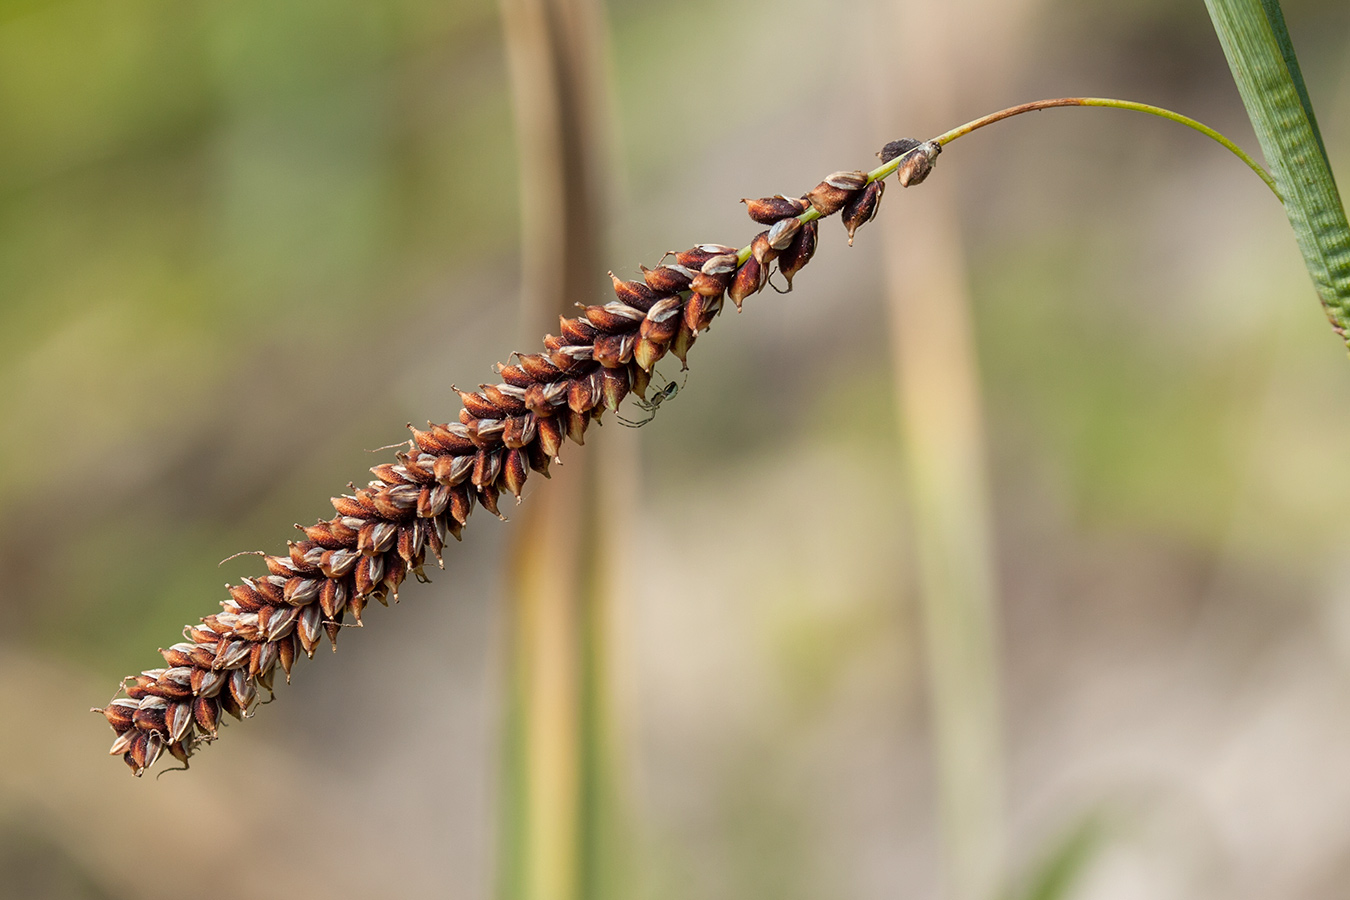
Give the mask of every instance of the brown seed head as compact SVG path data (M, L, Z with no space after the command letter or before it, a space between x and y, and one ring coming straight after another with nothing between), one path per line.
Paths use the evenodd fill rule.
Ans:
M560 319L559 334L544 337L542 353L516 354L515 365L496 365L500 383L480 385L478 392L457 391L463 405L456 420L411 430L411 440L370 471L374 480L333 498L334 518L299 527L304 539L289 542L283 554L262 556L265 573L228 585L221 611L183 629L183 641L159 652L166 664L123 681L124 694L99 710L116 734L111 749L139 776L166 751L183 762L218 734L221 713L248 717L265 692L270 696L278 667L288 678L300 652L312 657L325 637L334 646L344 624L360 625L369 602L394 599L409 572L422 578L428 556L439 560L448 534L458 539L477 505L496 515L503 490L519 500L531 471L547 475L566 438L581 445L590 422L609 410L618 410L629 392L646 399L654 367L669 352L684 364L698 334L709 328L728 295L737 306L764 286L775 262L788 283L812 259L818 235L818 222L802 223L798 217L812 207L822 216L839 210L850 234L875 215L883 188L858 171L833 173L802 200L782 196L744 201L752 218L768 227L754 238L743 264L735 247L702 243L643 273L642 281L624 281L611 274L615 300L586 307L580 317ZM939 147L914 143L900 171L902 184L917 184L931 169Z

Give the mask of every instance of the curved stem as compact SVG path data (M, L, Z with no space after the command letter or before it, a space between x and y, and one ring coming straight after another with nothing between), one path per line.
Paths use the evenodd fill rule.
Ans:
M1282 204L1283 199L1272 176L1257 162L1226 136L1196 120L1167 109L1137 102L1107 98L1072 97L1041 100L1010 107L970 121L935 138L931 142L942 146L986 126L1024 113L1059 107L1104 107L1137 111L1167 119L1190 128L1210 138L1230 151L1256 173ZM894 173L916 150L911 150L868 172L868 182L882 180ZM804 224L820 218L819 212L812 207L796 217ZM738 252L738 265L744 264L751 254L751 246L747 245Z
M1227 149L1241 160L1265 182L1278 199L1282 199L1273 177L1258 163L1226 136L1196 120L1167 109L1137 102L1106 98L1075 97L1042 100L1011 107L974 120L949 131L932 140L942 146L987 125L1024 113L1051 108L1073 106L1116 108L1137 111L1167 119L1190 128L1212 139ZM880 173L885 166L875 171Z

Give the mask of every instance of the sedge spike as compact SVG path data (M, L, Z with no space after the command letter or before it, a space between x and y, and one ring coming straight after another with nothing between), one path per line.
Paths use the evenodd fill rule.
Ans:
M547 476L566 439L581 445L588 426L633 393L649 412L674 391L673 382L646 395L655 365L669 353L686 365L689 350L731 299L735 306L764 289L774 266L788 288L816 251L819 219L839 213L851 243L857 230L876 216L889 175L908 188L927 178L945 144L992 121L1046 106L1115 105L1138 109L1143 105L1079 98L1030 104L985 117L930 141L902 140L885 145L877 169L835 172L801 197L745 199L748 215L763 228L744 248L700 243L626 282L611 274L616 299L560 321L558 333L545 336L541 353L516 354L513 364L497 366L501 382L458 393L463 404L456 421L416 430L392 461L373 467L374 481L332 500L335 516L300 528L304 539L289 542L284 555L263 555L266 573L228 586L222 610L183 628L184 640L160 651L164 664L124 679L118 697L99 709L116 734L111 749L139 777L166 753L185 764L194 752L217 737L223 713L248 718L264 692L271 695L278 670L287 678L300 654L312 657L326 635L333 647L344 624L359 624L368 601L395 598L409 573L423 581L429 556L439 563L448 537L458 538L476 505L501 518L498 502L507 494L519 501L530 471Z

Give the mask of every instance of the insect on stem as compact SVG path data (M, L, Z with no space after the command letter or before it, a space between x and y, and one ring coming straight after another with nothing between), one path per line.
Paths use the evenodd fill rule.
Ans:
M669 380L652 395L650 399L634 398L635 405L649 414L645 418L635 421L622 416L618 416L618 421L628 427L637 428L644 426L654 419L658 409L662 403L676 395L683 387L687 380L687 371L685 377L678 383L673 380Z

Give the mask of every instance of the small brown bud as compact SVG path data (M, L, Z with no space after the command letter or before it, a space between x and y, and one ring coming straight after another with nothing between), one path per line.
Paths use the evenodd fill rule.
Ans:
M754 221L761 224L770 225L782 219L798 215L807 208L807 203L802 200L777 195L771 198L763 198L755 200L747 199L741 201L747 205L747 212Z
M691 289L695 294L707 297L720 296L726 289L730 281L730 274L712 275L700 272L696 275L691 284Z
M390 522L384 521L367 522L360 530L357 545L357 551L367 556L382 552L391 546L396 536L397 526Z
M594 346L594 360L606 368L614 368L624 365L631 360L632 349L636 339L636 335L630 331L624 334L605 335L598 337Z
M670 346L670 352L680 360L683 368L687 368L687 354L696 339L696 335L682 318L680 322L680 327Z
M606 407L616 411L623 399L629 391L629 377L627 368L606 369L603 373L602 386L603 401Z
M833 173L808 193L805 198L819 213L822 217L830 215L839 210L854 192L859 191L867 182L867 173L859 171Z
M524 390L507 384L489 385L485 384L480 386L481 393L498 409L507 416L523 414L526 410L523 402Z
M255 678L262 679L267 677L275 666L278 658L278 648L275 642L270 641L255 645L250 657L249 675Z
M573 412L584 413L592 409L601 401L602 379L599 370L588 375L574 380L569 388L568 397L568 405Z
M852 197L845 205L840 216L848 234L848 243L852 247L855 232L862 225L872 220L876 215L884 188L884 182L879 180L869 183L866 188Z
M941 146L935 142L929 141L911 150L907 159L902 162L897 170L897 178L903 187L920 184L930 173L941 150Z
M195 667L209 669L213 664L217 647L217 643L203 643L195 645L190 654L192 663Z
M706 262L713 257L737 253L736 248L714 244L702 244L676 254L676 261L682 266L695 270L701 269Z
M433 468L436 479L440 484L450 486L460 483L468 477L472 471L473 461L476 454L454 456L446 455L437 458Z
M298 636L293 632L289 636L278 641L278 662L286 673L288 684L293 664L297 654Z
M460 398L466 410L476 418L496 418L500 416L500 410L485 397L477 393L461 391L452 386Z
M308 657L312 658L320 637L320 627L322 619L322 611L316 604L303 609L295 632L301 645ZM368 565L371 561L371 557L365 557L358 566L357 570L359 582L361 572L368 572Z
M415 525L406 525L399 528L395 549L399 558L406 562L412 562L421 551L419 539L419 531Z
M316 579L297 576L287 581L285 589L285 596L286 602L294 606L302 606L314 601L318 596L324 579Z
M584 445L584 434L589 421L589 416L584 412L580 412L569 408L566 415L566 433L568 438L578 445Z
M330 578L325 583L319 597L319 604L324 616L328 618L333 618L345 607L348 599L346 587L343 582ZM294 619L290 627L294 627Z
M815 251L818 232L818 222L812 221L803 225L794 239L778 258L779 269L788 283L788 289L791 290L794 275L809 262Z
M133 714L133 726L142 731L164 731L165 725L165 711L168 703L162 698L153 696L145 698Z
M451 489L450 512L453 519L461 526L466 524L473 508L475 494L464 484L459 484Z
M188 764L190 753L189 749L184 741L180 741L169 745L167 749L174 757L186 767Z
M751 257L760 263L761 267L767 267L770 262L777 257L778 251L771 246L768 239L768 231L764 231L754 237L751 244Z
M649 287L654 291L663 294L680 292L688 289L695 272L686 266L676 265L663 265L653 269L642 268L644 279Z
M683 305L681 298L677 296L664 299L654 305L643 322L639 331L640 338L658 344L666 344L673 339L679 327Z
M242 585L226 586L231 597L243 611L250 612L256 611L265 605L263 599L259 593L248 586Z
M222 690L216 699L222 711L237 719L243 719L243 710L238 704L230 691L228 689Z
M206 629L195 625L185 625L181 635L196 644L215 644L215 642L220 640L220 636L210 629Z
M914 139L904 138L888 142L877 155L883 163L888 163L924 142Z
M479 487L493 483L500 471L501 459L501 452L483 450L476 456L474 470L470 480L474 485Z
M419 500L418 516L424 519L433 519L443 513L448 506L449 498L449 486L442 484L424 489L424 499Z
M539 354L523 355L518 357L522 369L535 381L547 383L554 381L562 377L562 373L552 364L547 356Z
M401 467L385 463L370 468L370 470L378 479L387 484L393 485L406 484L411 481L400 471ZM291 559L293 564L297 563L293 553Z
M189 666L193 665L192 659L190 653L194 646L190 644L179 644L167 649L160 648L160 652L168 666Z
M525 457L519 449L512 449L507 453L502 466L502 476L505 487L519 500L528 475Z
M634 363L644 370L650 372L652 368L666 353L665 346L646 339L640 339L635 347L634 356Z
M611 272L608 273L612 280L615 294L621 304L637 308L644 312L658 299L656 295L648 285L638 281L622 281Z
M363 518L374 514L374 509L368 509L353 496L345 495L331 498L331 502L340 517L346 517Z
M257 698L256 688L246 669L239 668L234 670L231 674L229 682L229 691L240 711L240 717L247 716L252 705Z
M528 409L537 416L546 416L552 413L545 390L546 385L539 383L533 383L525 390L525 404ZM599 359L598 352L599 342L607 338L597 338L597 360Z
M378 588L384 577L388 559L384 554L365 558L358 565L353 581L360 586L363 577L368 589L358 592L363 596L368 596L377 592Z
M558 416L537 420L537 434L538 442L547 455L556 458L561 447L563 439L563 426L559 421Z
M194 669L191 681L191 686L194 694L200 697L211 697L218 693L225 683L227 677L225 673L209 669Z
M138 776L153 765L161 754L164 747L164 743L160 735L155 733L141 733L134 737L127 755L131 758Z
M396 519L403 517L415 508L420 489L416 484L406 484L393 487L385 486L372 490L371 496L379 514L385 518ZM488 420L479 420L483 422Z
M646 398L646 389L650 382L651 377L650 373L635 365L629 366L630 380L630 384L632 392L645 400Z
M534 441L527 445L524 449L529 467L547 478L551 477L549 470L552 457L544 448L541 441Z
M289 543L291 561L296 574L313 575L319 571L319 562L325 549L313 541L303 541ZM401 465L395 469L405 469Z
M176 702L166 707L164 715L165 726L170 742L178 742L186 735L192 723L193 717L192 702Z
M109 755L116 755L128 753L132 741L139 732L133 729L123 731L117 735L109 751Z
M269 605L280 605L284 603L284 589L288 579L284 577L274 576L266 576L266 577L245 581L253 586L267 601Z
M560 334L565 344L575 346L591 344L596 335L596 330L586 319L574 318L560 318Z
M501 492L493 485L484 485L478 489L479 495L479 501L483 507L499 519L505 520L498 507L498 499Z
M321 558L320 567L322 573L331 579L344 577L355 565L360 556L359 551L344 549L325 552Z
M590 306L585 309L587 320L602 334L619 334L631 332L643 318L645 310L616 301L602 306Z
M291 559L276 556L266 555L262 558L270 574L288 578L298 573L297 568Z
M513 417L507 421L502 436L503 442L507 448L514 449L522 447L534 439L536 430L536 417L531 412L524 415Z
M236 667L248 657L250 645L247 641L237 641L223 640L218 643L218 649L211 668L218 670L226 670Z
M105 708L94 710L104 714L110 725L117 731L124 731L133 726L133 716L139 706L139 702L128 698L116 698Z
M447 532L453 536L458 541L462 540L462 536L463 524L451 516L443 519Z
M691 297L685 307L685 322L694 333L707 329L710 325L713 318L722 310L722 297L705 297L696 295Z
M536 379L532 378L521 366L503 365L499 363L497 367L498 372L504 382L512 386L525 389L535 383Z
M743 299L757 292L763 287L766 280L766 271L755 258L751 256L737 271L734 279L726 294L740 310Z

